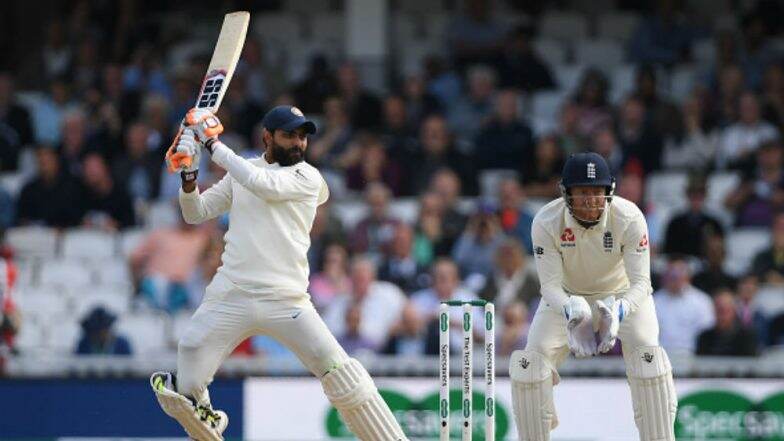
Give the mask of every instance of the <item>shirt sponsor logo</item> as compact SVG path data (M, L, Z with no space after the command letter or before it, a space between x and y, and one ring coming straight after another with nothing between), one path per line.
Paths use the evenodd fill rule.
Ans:
M648 246L649 244L647 234L643 234L642 238L641 239L638 244L637 251L640 252L644 251Z
M563 232L560 237L561 241L561 247L575 247L575 236L571 228L565 228Z
M541 256L544 254L544 250L543 247L539 246L535 246L537 247L534 247L534 254L537 256Z

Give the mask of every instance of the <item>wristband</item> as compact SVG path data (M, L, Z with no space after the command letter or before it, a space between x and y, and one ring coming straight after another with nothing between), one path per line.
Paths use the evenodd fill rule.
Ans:
M183 182L183 183L187 183L194 182L197 180L198 172L198 170L194 170L192 171L182 171L181 174L181 178Z
M204 144L205 147L207 151L211 154L213 153L215 144L218 142L217 136L213 138L209 138Z

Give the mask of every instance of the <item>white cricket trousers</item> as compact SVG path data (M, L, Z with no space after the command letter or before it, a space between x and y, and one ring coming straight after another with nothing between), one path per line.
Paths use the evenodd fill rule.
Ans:
M178 345L177 376L177 392L192 397L202 404L209 403L207 388L220 365L239 343L253 335L267 335L277 340L290 349L313 375L320 378L332 369L348 360L348 356L328 329L307 296L273 299L242 290L218 272L206 289L203 301L190 320Z
M567 331L567 321L563 312L557 310L542 300L534 316L528 335L526 350L534 351L544 356L546 361L555 372L569 354ZM634 354L634 349L641 346L659 346L659 329L653 297L648 295L636 311L630 314L620 323L618 337L621 341L626 364L628 364L627 354ZM591 308L594 318L594 329L598 325L596 301L606 296L585 296Z

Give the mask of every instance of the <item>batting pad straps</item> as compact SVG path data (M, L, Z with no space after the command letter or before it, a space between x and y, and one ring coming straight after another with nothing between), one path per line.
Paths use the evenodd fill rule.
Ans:
M337 410L349 429L362 441L406 441L405 436L390 410L379 394L370 376L361 364L356 359L349 359L342 365L326 374L321 380L325 394Z
M667 355L663 348L659 346L645 346L636 348L627 360L627 373L631 390L635 420L639 433L641 441L674 441L674 422L677 410L677 397L673 382L671 365Z
M194 404L186 397L170 389L171 385L170 374L166 373L157 373L152 375L150 382L160 406L166 414L178 421L183 428L191 438L200 441L223 441L222 430L227 426L227 421L219 421L217 424L213 421L206 421L201 419Z
M558 423L553 400L553 370L545 360L544 356L534 351L518 350L511 354L509 372L512 385L512 397L515 420L520 441L550 441L550 431L556 427Z

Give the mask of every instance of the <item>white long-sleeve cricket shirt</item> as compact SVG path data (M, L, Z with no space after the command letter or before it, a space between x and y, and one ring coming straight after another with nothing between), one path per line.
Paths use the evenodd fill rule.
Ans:
M284 293L307 293L309 271L307 253L310 243L309 235L315 216L317 207L328 199L329 193L327 185L318 170L304 161L284 168L277 163L269 164L264 157L248 160L237 155L223 144L217 142L211 159L228 171L224 178L201 194L196 190L187 194L180 188L179 200L184 218L188 223L200 223L229 211L229 228L224 237L226 243L219 272L243 290L265 294Z
M643 215L635 204L615 195L603 213L598 224L590 228L584 228L571 215L562 197L543 206L534 218L532 229L535 262L544 300L562 311L570 295L615 295L629 300L632 313L652 290L650 276L650 260L647 225Z

